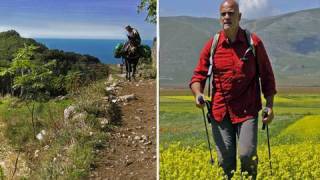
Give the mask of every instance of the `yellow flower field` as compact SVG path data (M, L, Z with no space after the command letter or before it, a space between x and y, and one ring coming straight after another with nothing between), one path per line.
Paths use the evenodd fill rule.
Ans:
M257 179L276 179L274 180L283 179L315 179L320 178L320 153L319 155L320 144L312 144L307 142L302 144L273 146L271 147L272 155L272 169L273 175L271 175L270 170L268 156L268 150L266 146L259 146L258 155L259 162ZM177 144L172 145L167 149L161 153L160 158L160 179L166 179L170 180L181 179L187 180L200 179L223 179L222 169L217 166L217 160L216 155L214 158L216 163L212 166L209 162L209 151L203 146L198 148L184 147L180 146L178 142ZM241 175L238 169L233 179L240 179ZM215 152L213 152L214 156Z
M258 137L258 174L257 179L272 179L276 180L281 179L320 179L320 94L281 94L275 98L274 108L275 116L274 122L269 126L270 130L271 155L272 169L272 176L270 171L267 145L266 132L261 130L261 123L259 124ZM204 127L201 110L195 108L193 96L160 96L160 179L167 180L174 180L179 179L183 180L204 179L225 179L223 173L222 169L218 167L215 150L212 151L215 161L214 165L209 164L210 156L209 151L207 146ZM233 179L249 179L251 178L240 174L240 165L238 159L238 169L235 173ZM210 134L212 146L214 145Z
M304 139L308 140L309 139L316 139L316 138L320 139L320 115L315 115L313 116L306 116L298 121L291 125L280 134L279 137L289 136L292 137Z

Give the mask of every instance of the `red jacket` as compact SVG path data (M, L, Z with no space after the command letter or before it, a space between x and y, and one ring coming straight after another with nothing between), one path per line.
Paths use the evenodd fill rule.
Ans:
M215 120L219 122L223 120L224 116L228 113L230 116L232 123L238 123L256 117L259 111L262 107L260 95L260 89L256 77L257 69L255 59L251 50L246 56L249 60L245 61L241 60L245 53L249 45L246 39L245 31L243 29L239 28L236 39L233 43L229 43L228 39L223 31L220 32L220 36L214 56L213 65L213 81L212 85L215 90L212 96L212 114ZM255 34L251 34L253 40L256 53L256 57L259 65L259 73L263 95L266 97L276 94L275 83L275 79L269 59L263 44L259 37ZM205 45L201 52L199 60L191 80L190 85L195 82L200 82L203 89L207 76L208 68L209 64L210 50L213 41L212 37Z

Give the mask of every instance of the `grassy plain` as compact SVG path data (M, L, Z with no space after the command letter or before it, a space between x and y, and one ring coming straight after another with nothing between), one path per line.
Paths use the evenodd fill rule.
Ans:
M294 92L289 88L281 92L276 96L274 105L275 117L273 123L269 126L270 130L273 170L273 178L320 178L319 163L319 155L315 155L320 145L320 132L318 131L320 127L320 94L315 91L308 93L301 91ZM207 149L206 138L204 124L201 110L195 107L193 98L187 90L165 90L160 93L160 179L190 179L194 178L201 179L205 179L211 176L218 178L222 176L222 172L217 166L211 167L207 160L209 160L209 153ZM270 178L269 164L268 161L266 132L261 130L262 125L259 119L258 142L259 170L258 179ZM234 178L241 177L238 170ZM209 132L211 138L211 131L208 127ZM215 154L215 149L212 153Z

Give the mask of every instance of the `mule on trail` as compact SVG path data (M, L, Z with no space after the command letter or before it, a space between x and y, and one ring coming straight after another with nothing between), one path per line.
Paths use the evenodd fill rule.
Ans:
M121 58L125 61L123 63L125 64L126 70L126 79L130 81L131 81L131 77L135 79L136 69L137 71L137 65L139 61L140 58L150 58L151 56L151 51L149 46L145 45L135 46L128 42L124 43L121 43L116 46L114 52L114 57L117 58Z
M125 65L126 69L126 79L130 81L131 81L131 78L135 79L136 68L139 61L139 59L141 56L139 52L139 48L141 47L137 47L128 42L125 44L122 49L122 57L124 60Z

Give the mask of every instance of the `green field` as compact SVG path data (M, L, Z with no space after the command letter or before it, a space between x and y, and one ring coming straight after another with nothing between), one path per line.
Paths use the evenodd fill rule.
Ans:
M275 118L272 124L269 126L270 130L273 170L273 176L271 176L269 168L266 132L261 130L262 125L259 119L258 144L259 168L258 175L258 179L283 178L313 179L320 178L320 155L317 153L320 146L320 94L314 93L289 93L285 92L276 96L274 106ZM204 124L201 110L195 107L193 97L182 93L178 96L174 96L173 93L161 93L160 100L160 179L208 179L208 177L223 178L223 174L217 166L212 167L209 163L209 153L207 148ZM241 175L238 169L233 178L238 179ZM215 150L212 151L217 162Z

